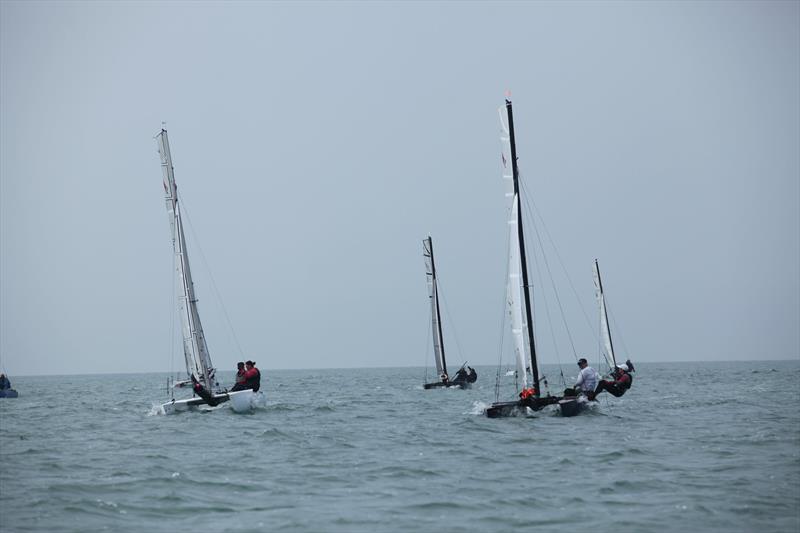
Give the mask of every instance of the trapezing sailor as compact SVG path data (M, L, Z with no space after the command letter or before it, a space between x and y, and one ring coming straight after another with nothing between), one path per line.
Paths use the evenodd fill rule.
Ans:
M636 371L630 360L626 360L626 362L617 366L612 372L613 381L605 380L601 380L598 384L593 394L588 395L590 400L594 400L599 393L606 391L616 397L621 397L631 388L633 379L631 374Z

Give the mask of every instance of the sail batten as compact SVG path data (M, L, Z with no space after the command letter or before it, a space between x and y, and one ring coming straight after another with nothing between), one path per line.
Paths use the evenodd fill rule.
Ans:
M186 371L189 377L193 376L209 391L217 388L214 372L200 319L188 258L188 254L177 193L177 189L166 130L162 130L158 137L158 146L163 172L166 205L169 219L175 259L176 275L179 281L180 292L178 300L182 326Z

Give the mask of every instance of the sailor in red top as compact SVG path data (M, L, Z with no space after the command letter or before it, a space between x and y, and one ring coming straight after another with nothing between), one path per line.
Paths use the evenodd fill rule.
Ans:
M244 388L247 389L251 389L255 392L259 391L260 386L260 382L261 376L260 371L255 367L256 362L248 360L245 364L246 366L246 370L244 374L245 383Z
M594 396L605 390L616 397L622 397L632 385L632 377L629 372L632 371L632 365L628 363L624 364L618 365L613 374L614 378L614 381L601 380L594 392Z

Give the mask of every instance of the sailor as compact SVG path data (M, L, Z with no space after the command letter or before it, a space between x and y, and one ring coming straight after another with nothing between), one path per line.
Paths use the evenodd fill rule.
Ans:
M599 380L599 376L596 370L590 366L585 358L580 358L577 364L581 370L574 386L574 388L585 393L592 393L594 392Z
M477 379L477 374L475 370L471 367L467 366L467 382L470 383L474 383Z
M256 367L256 362L248 360L245 364L246 366L246 370L244 375L245 381L244 389L251 389L255 392L259 391L261 376L260 371Z
M246 381L245 374L245 362L238 362L237 365L236 384L232 387L231 391L236 391L243 390L247 388L245 385Z
M0 373L0 390L4 390L12 388L11 387L11 383L4 373Z
M440 376L442 383L448 384L449 382L449 377L447 373L445 372L443 372Z
M215 406L220 403L218 399L199 382L193 374L191 374L191 381L193 384L193 390L195 394L201 398L210 406Z
M620 397L624 395L627 390L632 386L632 377L629 372L632 371L632 365L629 361L623 364L618 365L612 374L614 381L601 380L594 392L595 396L604 390L607 391L616 397Z

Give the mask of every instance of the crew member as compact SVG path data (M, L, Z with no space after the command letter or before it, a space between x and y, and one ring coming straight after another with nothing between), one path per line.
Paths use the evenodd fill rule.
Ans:
M231 391L237 391L246 389L247 387L245 386L246 382L245 373L246 373L245 366L245 362L237 362L237 368L236 381L234 386L232 387Z
M246 370L244 375L245 381L244 389L251 389L255 392L259 392L261 376L260 371L256 367L256 362L248 360L245 364L246 366Z
M622 364L617 366L613 373L614 381L601 380L594 392L594 396L605 390L616 397L622 397L632 385L632 377L629 372L630 368L628 364Z
M577 364L581 370L573 389L577 389L585 393L593 393L598 385L599 376L596 370L590 366L585 358L580 358Z

